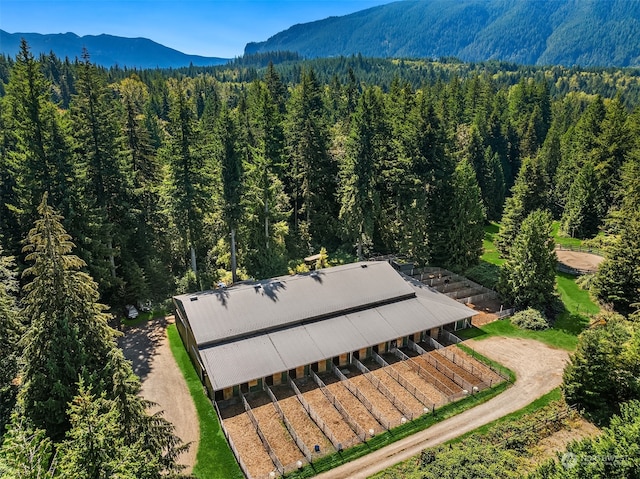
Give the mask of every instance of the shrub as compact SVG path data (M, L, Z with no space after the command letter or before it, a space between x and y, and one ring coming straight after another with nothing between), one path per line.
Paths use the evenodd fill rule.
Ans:
M514 314L511 319L512 324L522 329L535 330L543 330L549 328L549 323L543 314L539 311L533 308L529 308L522 311L520 311Z

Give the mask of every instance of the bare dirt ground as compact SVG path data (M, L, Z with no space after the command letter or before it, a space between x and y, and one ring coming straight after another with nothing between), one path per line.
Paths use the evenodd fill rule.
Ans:
M425 448L438 445L519 409L558 386L562 380L562 373L569 356L566 351L551 348L537 341L514 338L493 337L480 341L467 340L466 343L482 354L503 364L515 372L518 378L513 385L503 393L487 402L441 422L427 429L356 460L317 476L320 479L364 479L396 463L416 455Z
M142 382L141 395L147 399L156 403L157 407L148 412L164 411L164 417L175 426L175 433L181 438L184 443L191 443L189 450L179 457L179 463L184 464L187 468L185 472L190 473L194 465L199 443L199 423L194 404L183 376L175 361L170 349L166 331L166 327L174 321L173 316L165 318L160 318L148 321L138 326L125 328L123 337L119 339L119 344L123 351L126 358L132 361L134 372L140 377Z
M556 252L559 262L565 265L579 270L590 271L597 271L599 264L603 261L604 257L589 253L557 249Z

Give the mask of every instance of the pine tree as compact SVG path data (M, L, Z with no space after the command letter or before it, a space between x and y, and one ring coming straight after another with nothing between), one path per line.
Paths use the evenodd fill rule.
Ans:
M73 97L71 105L71 115L85 182L85 207L95 230L88 234L92 239L90 247L92 260L90 266L102 289L110 299L114 299L118 288L127 281L118 270L118 263L122 263L118 253L127 243L133 221L130 214L130 192L132 188L129 180L131 176L125 167L125 151L122 139L120 126L115 115L117 110L112 101L110 92L96 66L91 63L88 53L85 49L78 67L77 95Z
M289 200L284 192L284 186L281 178L284 176L284 134L282 124L282 116L273 100L271 91L264 82L253 82L248 93L249 118L247 127L251 132L246 134L252 141L246 141L247 149L245 167L246 176L245 189L245 201L247 217L245 234L247 252L246 257L247 271L259 279L282 274L286 271L286 258L285 239L288 233L287 219L289 210Z
M457 166L452 179L452 193L450 197L451 203L449 238L449 255L447 261L444 265L458 270L464 270L477 263L482 251L482 244L484 236L484 227L485 213L482 203L481 192L477 182L475 173L468 159L462 159Z
M628 158L633 145L633 141L628 123L626 110L619 97L616 97L611 103L606 106L606 113L601 125L601 131L597 138L597 145L594 152L594 169L597 176L598 185L600 219L602 220L614 204L616 190L619 188L621 168Z
M554 299L556 262L555 245L551 236L551 216L547 211L536 210L526 217L508 252L508 259L500 268L500 275L497 288L506 301L519 308L531 307L544 310L550 307Z
M16 412L12 415L12 419L0 448L0 472L8 479L52 479L60 477L57 473L57 467L58 463L51 439L47 437L45 430L32 428L27 420Z
M18 375L18 360L19 354L18 343L22 330L18 317L19 313L17 302L18 284L16 280L15 265L12 257L3 256L0 247L0 350L3 354L0 354L0 437L4 431L6 424L8 424L12 410L14 406L18 389L16 379Z
M484 156L484 189L482 193L483 202L486 209L486 215L488 220L493 221L497 221L501 218L505 195L505 180L501 162L497 153L494 153L491 147L487 147Z
M548 202L548 180L539 160L536 156L535 158L525 158L512 191L512 195L506 200L502 220L502 224L496 244L497 248L503 256L508 255L508 251L520 229L522 223L529 214L537 209L546 209Z
M638 324L624 320L619 314L602 313L597 319L600 326L585 330L579 337L577 348L565 370L563 377L563 392L568 402L576 404L598 423L606 423L611 416L617 412L621 403L631 399L637 399L640 392L640 388L636 379L639 373L637 346L640 340L640 329Z
M310 251L316 245L335 244L336 232L335 219L338 213L337 194L337 179L338 167L329 154L328 148L329 142L328 130L324 117L324 107L319 83L313 70L303 72L300 84L294 89L288 104L287 118L285 122L285 135L290 167L290 174L286 191L292 199L293 216L292 220L293 230L303 251Z
M218 137L220 143L219 160L221 172L222 192L221 198L222 202L222 216L226 224L230 237L232 282L237 282L236 233L243 215L242 195L243 185L243 171L241 158L238 152L236 127L233 119L227 110L223 109L219 120Z
M119 83L117 87L122 107L125 142L126 171L131 171L130 214L132 221L128 226L129 232L127 246L121 250L123 276L129 279L126 293L128 302L152 297L158 299L164 296L168 290L168 281L162 279L170 276L169 268L170 260L169 252L170 246L167 237L168 218L161 208L160 185L162 177L160 167L147 125L147 116L145 112L149 98L148 88L140 79L133 75Z
M406 252L424 265L431 260L438 264L443 264L448 252L449 211L451 204L452 177L455 166L453 159L447 149L447 140L444 126L436 114L435 109L430 99L423 94L418 99L406 122L396 124L396 130L405 131L405 155L409 160L409 166L405 181L408 187L408 197L400 203L406 210L403 217L402 235L407 239Z
M71 403L69 409L71 427L65 439L58 447L59 472L62 477L72 477L80 479L100 479L106 477L116 477L125 479L175 477L183 467L177 466L172 457L169 468L165 463L167 458L162 456L163 444L154 444L153 450L147 447L148 437L143 430L137 430L138 434L134 439L127 430L127 423L122 421L121 409L114 407L114 401L107 399L105 392L98 396L91 393L85 385L81 383L77 394Z
M624 211L624 220L619 223L617 234L613 241L605 250L605 258L600 265L592 284L591 290L598 300L605 304L609 304L622 314L629 314L635 310L631 305L638 302L640 286L640 215L639 210Z
M40 217L28 236L24 250L27 254L26 259L33 264L24 271L24 276L33 280L25 286L24 315L30 325L21 341L23 352L22 384L19 399L27 417L39 428L45 429L49 438L60 439L69 426L66 410L67 405L77 392L77 382L82 376L88 381L97 382L107 379L102 376L115 333L107 324L109 316L105 313L106 307L97 302L99 295L97 285L88 274L80 270L87 265L79 258L71 254L73 243L61 224L61 218L47 203L46 193L38 209Z
M158 413L150 416L145 412L152 404L140 397L140 383L115 342L116 332L107 325L109 315L104 312L106 307L98 303L98 287L91 277L79 269L85 266L82 260L71 254L73 244L61 225L59 215L47 204L45 195L39 209L40 218L27 238L27 261L34 262L23 274L34 279L24 287L26 293L24 315L31 322L21 342L23 349L21 378L23 383L18 396L20 411L24 411L24 417L37 428L44 429L48 438L57 442L68 432L71 443L62 455L69 454L61 463L69 477L77 477L73 464L87 472L93 467L100 468L102 459L115 460L111 466L135 471L144 470L145 474L130 477L159 477L165 472L176 472L181 468L176 462L177 457L186 448L174 434L173 426ZM83 416L75 408L67 409L72 399L81 407ZM128 463L114 451L125 454ZM104 428L100 431L90 431L89 427ZM93 403L89 394L99 398ZM88 466L91 456L96 461ZM82 443L81 437L91 443Z
M13 68L7 90L5 113L9 116L3 119L11 136L12 147L8 149L7 156L11 163L9 172L16 176L6 186L13 184L16 189L16 196L12 200L13 211L18 212L20 224L17 234L26 233L37 215L36 209L45 190L49 193L50 200L55 207L69 216L72 211L78 211L79 207L76 191L78 181L72 160L72 150L69 131L50 96L51 86L42 73L40 63L35 60L26 42L23 40ZM78 232L69 220L66 226Z
M381 129L379 124L380 118L378 114L382 107L379 97L372 88L365 90L359 101L358 106L351 120L351 130L341 174L341 191L340 196L341 202L340 219L344 222L345 232L348 238L355 241L358 259L363 259L365 244L370 243L373 238L374 223L379 211L380 203L379 192L377 188L377 172L380 167L381 154L385 151L384 144L387 139L383 136L385 130Z
M210 180L205 167L203 146L201 142L201 133L196 122L193 101L189 94L190 85L188 80L178 81L171 78L168 82L170 103L168 130L169 138L161 153L169 167L166 196L169 206L170 214L182 240L182 249L188 252L192 272L198 275L197 259L198 253L206 250L203 234L204 213L210 209L211 193L208 187Z
M599 191L599 186L595 170L591 162L586 162L580 170L571 186L563 214L561 220L561 231L566 234L572 237L585 238L590 238L596 235L599 229L601 214L601 207Z

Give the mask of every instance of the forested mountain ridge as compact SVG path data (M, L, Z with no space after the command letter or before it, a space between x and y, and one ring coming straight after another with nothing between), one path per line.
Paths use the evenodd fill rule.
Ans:
M84 47L92 53L92 60L95 64L108 67L117 65L132 68L172 68L188 66L191 64L199 66L216 65L226 63L228 59L190 55L178 51L162 45L145 38L127 38L104 34L80 36L73 33L55 34L20 33L10 33L0 30L0 52L9 56L15 56L19 51L21 37L27 41L35 55L42 53L47 55L52 51L60 58L67 57L72 60L81 56Z
M483 61L493 59L523 64L580 66L635 66L640 64L640 2L633 0L408 0L375 7L351 14L293 26L263 42L246 44L245 54L281 50L295 51L307 57L347 56L360 53L369 57L429 57L433 58L453 56L465 61Z

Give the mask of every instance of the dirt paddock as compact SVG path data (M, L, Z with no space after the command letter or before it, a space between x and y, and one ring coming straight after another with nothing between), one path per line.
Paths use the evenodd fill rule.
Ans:
M604 258L595 254L568 250L556 249L556 253L558 258L558 262L572 268L583 271L596 271Z

